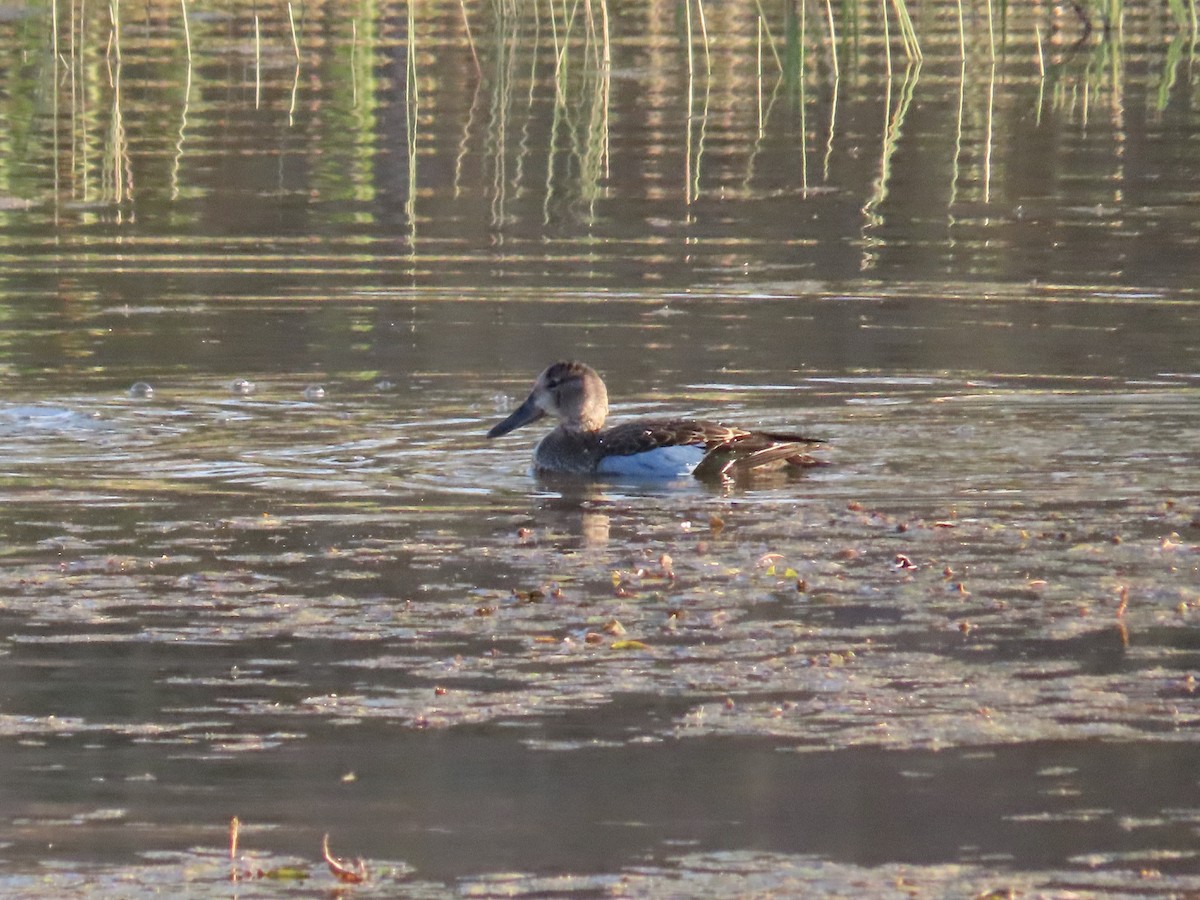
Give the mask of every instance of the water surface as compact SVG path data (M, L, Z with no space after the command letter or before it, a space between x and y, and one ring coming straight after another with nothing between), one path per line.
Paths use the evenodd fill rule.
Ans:
M319 849L367 860L374 894L698 895L891 892L1175 895L1198 890L1197 670L1200 666L1200 343L1195 286L1195 79L1172 20L1129 11L1121 36L1013 13L993 68L982 9L964 23L970 65L961 65L954 7L922 7L923 65L905 66L894 20L890 79L877 9L840 22L837 79L820 18L764 8L779 66L749 9L705 7L710 53L677 5L614 5L604 28L539 5L498 17L488 5L459 4L344 8L296 3L298 61L284 10L255 10L190 11L190 63L178 7L152 3L114 27L106 12L59 9L59 60L46 9L15 7L0 17L6 145L0 166L0 553L0 883L6 896L325 894L333 884ZM537 426L490 443L482 437L556 357L582 357L606 375L615 417L680 413L811 433L829 440L825 468L738 485L540 482L527 472ZM227 859L230 817L243 821L238 860Z

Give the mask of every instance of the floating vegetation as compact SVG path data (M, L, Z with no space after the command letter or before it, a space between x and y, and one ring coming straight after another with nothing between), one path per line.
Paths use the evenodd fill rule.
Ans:
M605 497L531 523L487 525L487 506L443 479L439 527L432 526L432 477L413 466L441 467L441 454L462 440L453 426L426 463L406 455L408 481L426 496L412 510L396 501L397 484L385 464L362 465L362 450L379 453L396 437L372 436L373 408L342 414L322 436L316 409L276 401L294 420L280 420L267 407L247 414L234 443L223 431L218 447L228 461L196 470L193 460L212 454L193 415L192 436L163 433L167 457L143 440L135 460L122 449L119 406L108 413L109 443L89 449L64 444L62 459L44 455L37 465L40 478L65 468L100 472L122 491L153 491L164 512L110 537L82 523L9 560L4 585L4 609L27 617L39 629L11 636L12 645L216 646L287 636L377 647L331 662L354 686L332 691L295 674L286 663L240 664L235 674L203 666L171 688L237 686L144 740L186 743L203 758L262 752L297 739L311 717L341 723L391 721L406 728L437 728L527 720L553 710L594 709L637 693L677 697L678 711L658 725L659 737L731 734L792 739L800 749L877 745L897 749L1104 736L1112 739L1186 740L1191 714L1177 707L1190 694L1188 639L1200 606L1195 590L1195 519L1189 503L1164 502L1146 493L1094 509L1089 498L1111 480L1154 477L1158 463L1132 444L1068 475L1004 467L996 449L1014 443L1048 461L1080 453L1070 428L1044 431L1042 416L1060 419L1053 404L1014 412L1015 396L999 402L1006 415L975 419L977 430L952 448L922 450L921 459L896 451L901 421L885 419L876 430L856 425L856 463L830 469L796 498L785 484L757 492L788 515L702 492L650 508ZM905 474L906 499L850 500L836 486L856 472L870 473L885 462ZM247 485L269 500L265 509L195 521L171 513L191 496L223 496L241 510ZM459 477L476 483L494 479L484 451L458 451ZM211 714L274 723L263 734L212 727ZM121 722L59 720L70 731L122 731ZM156 481L122 472L157 452ZM861 497L886 489L861 473L852 477ZM952 501L936 488L946 470L958 472ZM38 733L42 720L9 720L5 729ZM1137 441L1109 418L1110 439ZM404 575L410 600L396 594L395 579ZM48 440L40 431L8 440ZM976 470L978 459L991 459L989 474ZM876 711L891 710L883 731Z
M367 881L369 876L365 861L361 858L347 860L334 857L331 853L329 847L329 835L325 833L322 843L322 855L331 873L340 883L355 884L361 884Z

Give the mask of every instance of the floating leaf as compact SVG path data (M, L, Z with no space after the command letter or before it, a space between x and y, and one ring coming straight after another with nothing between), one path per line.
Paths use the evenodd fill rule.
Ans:
M259 872L259 877L267 879L282 880L304 880L310 877L310 873L304 868L297 866L282 866L275 868Z
M649 649L647 644L639 640L627 639L613 642L611 646L612 650L644 650Z

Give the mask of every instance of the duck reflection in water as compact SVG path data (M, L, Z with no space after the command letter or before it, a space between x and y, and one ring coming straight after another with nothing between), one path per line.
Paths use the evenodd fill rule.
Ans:
M735 478L770 469L822 465L809 453L823 442L818 439L784 432L748 430L703 420L677 418L640 420L605 428L609 404L605 385L594 369L580 362L556 362L539 374L527 399L508 417L490 429L486 436L493 439L549 415L559 422L537 445L532 466L536 474L665 478L692 476L702 480Z

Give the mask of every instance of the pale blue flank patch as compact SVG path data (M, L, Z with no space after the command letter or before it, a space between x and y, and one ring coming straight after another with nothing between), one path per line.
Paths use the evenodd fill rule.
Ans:
M603 457L599 462L596 470L598 474L658 478L680 477L690 475L705 455L704 447L691 445L672 445L634 454Z

